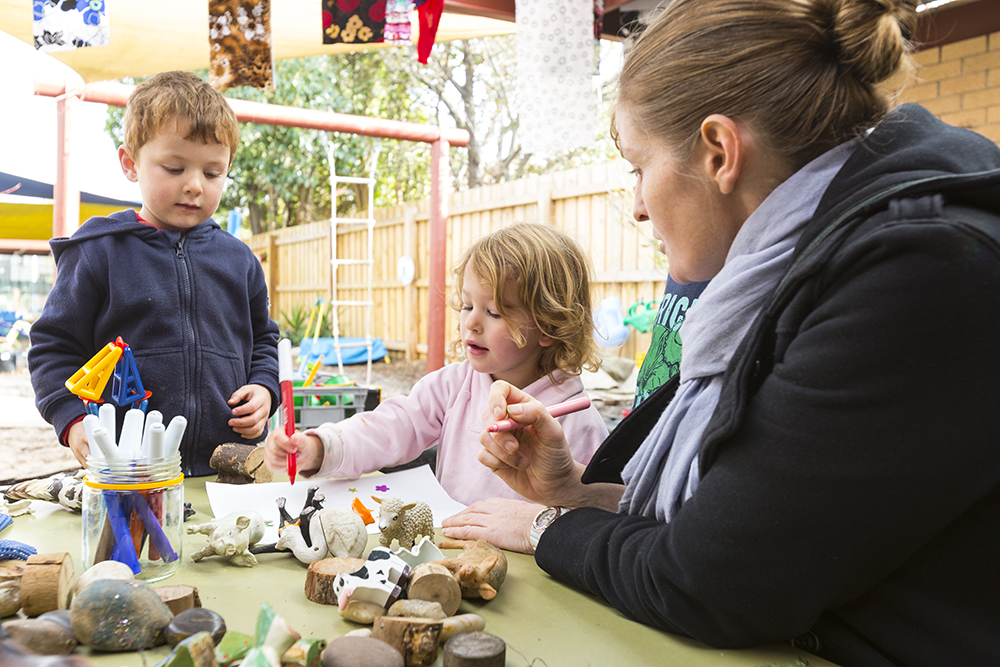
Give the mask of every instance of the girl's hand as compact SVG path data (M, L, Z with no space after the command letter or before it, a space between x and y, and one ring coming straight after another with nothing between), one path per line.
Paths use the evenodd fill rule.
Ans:
M519 500L502 498L492 498L482 501L478 501L453 516L443 519L442 526L444 535L452 539L472 540L481 539L502 549L529 554L533 553L529 540L531 526L534 518L543 506Z
M270 431L265 443L264 461L266 466L274 472L285 472L287 468L287 455L290 453L297 456L297 466L301 475L310 476L318 472L324 457L324 449L321 441L317 436L304 434L297 431L289 438L282 429Z
M510 418L525 425L521 428L505 432L492 433L485 431L479 436L483 447L477 455L478 460L501 478L510 488L526 498L545 505L575 506L580 497L581 477L584 467L573 459L561 426L540 403L519 389L503 381L496 381L491 387L488 410L484 413L483 422L488 426L503 418Z

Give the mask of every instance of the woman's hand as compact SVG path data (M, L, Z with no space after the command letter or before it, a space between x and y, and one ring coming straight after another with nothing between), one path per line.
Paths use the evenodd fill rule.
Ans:
M524 425L520 428L504 432L492 433L485 431L479 436L483 448L477 455L478 460L501 478L510 488L526 498L545 505L575 506L580 497L581 477L584 467L573 459L561 426L548 412L542 404L519 389L503 381L496 381L491 387L488 408L483 417L484 423L488 426L503 418L510 418Z
M530 529L534 518L543 506L519 500L502 498L491 498L483 501L478 501L456 514L443 520L442 525L444 536L454 539L472 540L481 539L505 550L530 554L534 552L529 543Z
M318 472L324 457L324 452L322 441L316 435L306 435L298 431L294 432L292 436L288 437L282 429L275 429L269 433L265 443L264 461L268 468L275 472L283 472L287 470L287 454L297 455L297 465L299 472L305 476L309 476Z

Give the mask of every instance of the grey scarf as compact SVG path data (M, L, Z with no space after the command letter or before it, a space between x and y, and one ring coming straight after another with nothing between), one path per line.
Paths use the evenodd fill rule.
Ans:
M672 520L684 502L694 494L699 482L698 455L702 434L716 408L725 371L740 343L786 270L801 232L812 217L826 188L859 144L856 139L840 145L809 163L775 189L747 219L735 238L723 268L703 292L697 304L689 310L680 331L683 345L679 388L676 395L623 471L626 488L618 512L654 517L665 522Z

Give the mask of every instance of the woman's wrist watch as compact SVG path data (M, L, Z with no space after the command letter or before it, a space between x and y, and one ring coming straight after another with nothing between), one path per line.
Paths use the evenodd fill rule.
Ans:
M535 516L529 534L529 542L532 549L535 550L542 534L546 529L554 520L570 511L570 508L555 506L551 506L543 509Z

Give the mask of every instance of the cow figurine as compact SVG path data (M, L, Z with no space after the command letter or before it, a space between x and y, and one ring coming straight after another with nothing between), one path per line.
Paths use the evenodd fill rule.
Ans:
M252 510L241 512L234 512L220 518L199 525L187 527L187 534L201 533L208 536L208 545L191 556L196 563L207 556L217 555L233 559L234 564L251 567L257 564L257 560L248 548L257 543L264 536L264 522L260 514Z
M403 592L402 587L405 583L411 569L409 565L386 547L375 547L369 555L364 566L356 572L338 575L334 581L333 590L338 599L338 606L342 613L350 602L361 602L373 604L384 609L393 603Z
M422 501L417 501L405 504L399 499L394 497L379 498L375 496L371 496L373 500L380 504L378 525L380 532L380 544L384 547L390 547L393 540L397 540L401 548L412 548L420 536L427 536L433 539L433 518L431 510L428 504Z

